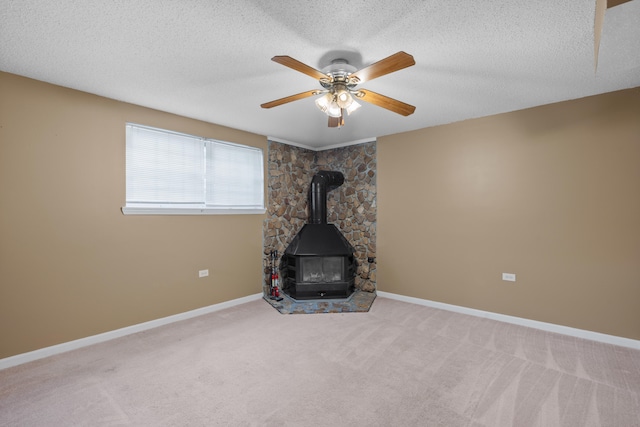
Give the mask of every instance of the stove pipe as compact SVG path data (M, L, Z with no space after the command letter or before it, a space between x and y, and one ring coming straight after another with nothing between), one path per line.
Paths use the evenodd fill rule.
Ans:
M344 175L338 171L320 171L313 177L309 192L309 224L327 224L327 192L336 189L344 183Z

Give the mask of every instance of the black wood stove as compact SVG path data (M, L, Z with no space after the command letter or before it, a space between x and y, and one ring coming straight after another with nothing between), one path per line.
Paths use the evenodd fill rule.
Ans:
M295 299L347 298L352 294L357 266L353 247L335 225L327 223L327 211L326 202L327 192L336 189L344 183L344 175L339 171L320 171L313 177L309 192L309 221L302 228L287 247L280 261L280 270L283 292Z

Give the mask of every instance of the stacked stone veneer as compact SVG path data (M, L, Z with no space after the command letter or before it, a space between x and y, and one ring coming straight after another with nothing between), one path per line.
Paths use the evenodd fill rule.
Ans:
M356 281L356 289L372 292L376 290L376 218L377 214L376 195L376 143L372 142L317 152L310 150L276 142L268 141L268 194L267 217L263 228L264 236L264 252L266 260L271 250L277 250L280 257L294 237L308 220L309 213L307 196L312 177L320 170L333 170L343 172L345 179L344 185L328 193L327 202L327 221L336 225L356 250L358 266Z

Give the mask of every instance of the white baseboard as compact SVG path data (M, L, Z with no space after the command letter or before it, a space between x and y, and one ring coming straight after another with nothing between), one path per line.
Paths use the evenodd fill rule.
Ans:
M253 301L261 299L264 295L260 293L170 316L75 340L2 359L0 359L0 370L91 345L151 329L179 321L188 319ZM396 300L490 319L576 337L640 350L640 341L631 339L548 323L474 309L380 291L376 291L377 296Z
M111 331L75 340L2 359L0 359L0 370L80 348L158 327L179 321L188 319L217 311L260 299L264 296L260 293L220 303L178 314L134 325Z
M627 338L610 335L559 325L485 311L459 306L391 293L380 291L375 291L378 296L391 299L455 312L480 317L537 329L576 337L609 344L640 350L640 341Z

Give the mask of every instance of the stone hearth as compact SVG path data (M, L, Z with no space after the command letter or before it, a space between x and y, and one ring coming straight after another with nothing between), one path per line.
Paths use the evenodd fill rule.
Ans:
M357 290L348 298L334 299L308 300L296 300L285 294L281 294L283 299L280 301L276 301L269 298L268 290L265 286L263 299L266 301L282 314L310 314L333 313L345 313L368 312L376 297L376 293Z

